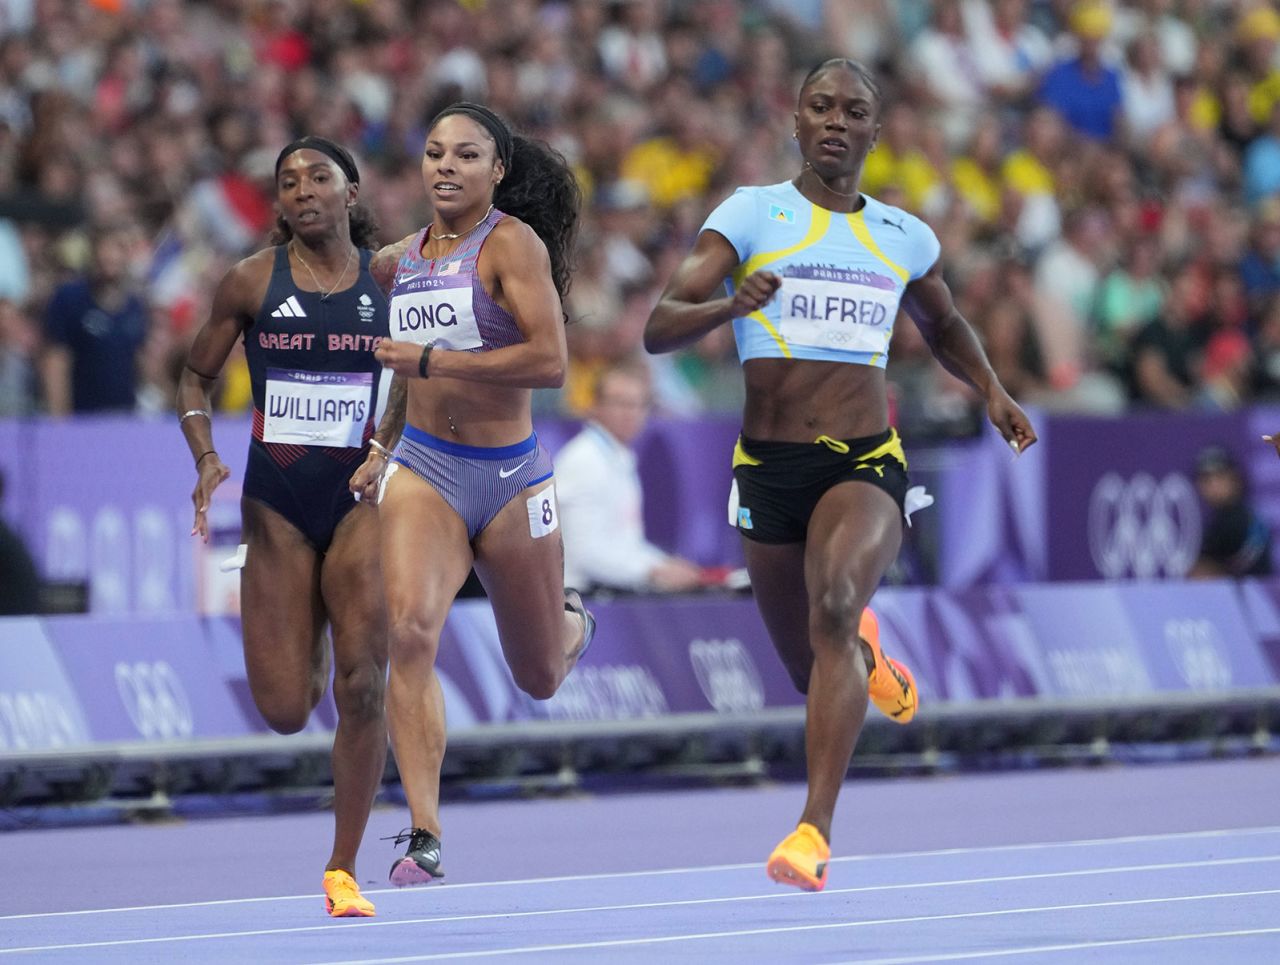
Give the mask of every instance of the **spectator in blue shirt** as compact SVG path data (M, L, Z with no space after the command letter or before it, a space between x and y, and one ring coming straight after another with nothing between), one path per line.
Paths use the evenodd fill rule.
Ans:
M1280 193L1280 100L1271 110L1270 122L1264 132L1250 143L1243 155L1243 176L1245 200L1251 206L1258 206L1267 198Z
M1108 6L1098 0L1081 0L1072 9L1070 24L1078 43L1078 56L1057 63L1044 77L1038 93L1038 101L1057 110L1074 130L1099 141L1108 141L1115 138L1123 101L1120 71L1103 62L1101 55L1102 44L1110 32L1112 15Z
M128 225L112 224L94 228L91 233L91 262L86 276L63 284L55 292L46 311L46 335L49 343L41 365L47 408L51 415L133 410L137 381L136 358L146 338L148 317L145 303L134 288L130 270L131 246L136 229Z

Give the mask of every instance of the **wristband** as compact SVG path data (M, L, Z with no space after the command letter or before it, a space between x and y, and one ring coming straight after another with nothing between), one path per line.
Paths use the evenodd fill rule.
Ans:
M383 457L385 461L390 461L392 454L388 448L372 437L369 441L370 448Z
M193 409L187 411L180 416L179 422L181 426L188 418L199 415L211 419L211 415L209 411L204 409Z
M427 342L424 346L418 365L419 376L424 379L428 377L428 365L430 354L435 342Z

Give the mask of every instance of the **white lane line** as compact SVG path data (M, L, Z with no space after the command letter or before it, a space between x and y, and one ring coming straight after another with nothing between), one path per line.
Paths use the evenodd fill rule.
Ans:
M1185 941L1212 938L1231 938L1280 933L1280 928L1261 928L1255 929L1181 934L1051 945L1033 946L977 952L947 953L916 957L904 957L867 960L857 960L857 965L910 965L922 963L1011 956L1118 946ZM846 965L855 965L852 961Z
M1038 843L842 856L831 858L831 864L938 857L1034 850L1107 846L1175 840L1189 840L1273 835L1280 834L1280 825L1256 828L1228 829ZM570 875L482 882L465 882L445 885L450 892L466 889L538 885L574 882L759 869L762 861L639 871ZM86 915L111 914L284 901L318 901L321 893L317 891L303 895L268 896L49 912L0 915L0 921ZM361 889L365 895L402 893L400 888Z
M1280 894L1280 888L1271 890L1101 902L925 916L752 929L640 938L460 952L451 952L376 959L344 959L314 965L398 965L402 963L488 957L507 955L612 948L761 935L815 932L872 926L914 924L936 921L970 919L1175 902L1185 902L1275 894ZM1279 928L1258 931L1280 931Z
M437 916L421 918L337 923L331 921L321 925L106 940L0 949L0 955L29 952L137 945L326 931L338 928L378 928L555 916L735 903L739 902L805 898L816 901L824 900L800 891L789 889L766 894L673 900L578 907ZM981 878L864 886L823 890L823 896L898 890L909 890L1056 878L1063 878L1263 863L1280 861L1280 855L1271 857L1220 859L1207 861L1116 867Z

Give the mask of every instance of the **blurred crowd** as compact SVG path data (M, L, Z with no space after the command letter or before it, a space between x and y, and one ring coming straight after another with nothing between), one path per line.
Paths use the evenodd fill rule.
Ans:
M426 121L456 98L480 100L563 152L581 178L585 203L569 312L572 371L564 390L539 394L539 411L579 415L589 409L597 373L638 353L646 315L709 211L737 185L779 182L798 171L792 119L800 77L825 56L852 56L874 69L886 94L879 143L864 169L863 191L923 216L940 236L950 285L1009 390L1022 401L1059 411L1117 414L1133 407L1224 410L1280 393L1280 9L1264 0L225 0L0 0L0 416L128 409L167 411L189 339L204 320L215 283L232 262L264 244L273 225L273 162L280 147L301 133L322 133L351 147L362 168L362 198L377 214L384 243L401 239L430 218L419 168ZM966 434L977 425L974 399L933 362L913 325L899 322L889 370L898 425L918 438ZM647 359L659 408L673 414L737 410L743 390L727 327L680 354ZM250 405L247 373L235 362L219 386L218 405L234 412Z

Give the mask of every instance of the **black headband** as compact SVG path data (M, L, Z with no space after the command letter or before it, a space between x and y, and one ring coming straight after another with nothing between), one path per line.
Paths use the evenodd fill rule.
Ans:
M510 169L514 145L514 138L506 123L495 113L483 105L467 102L458 102L443 109L433 120L430 125L433 129L444 117L455 114L466 115L484 127L495 141L497 155L506 168Z
M307 135L292 142L281 151L276 160L275 173L278 179L281 166L286 157L298 150L309 149L324 154L334 161L350 183L358 185L360 180L355 161L347 150L332 140L316 135Z

